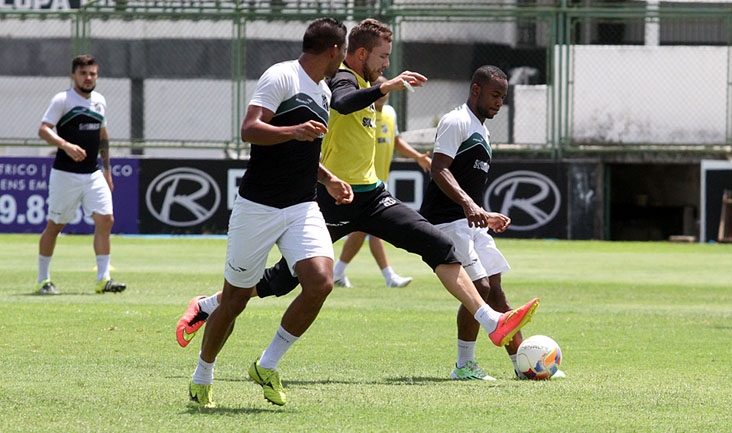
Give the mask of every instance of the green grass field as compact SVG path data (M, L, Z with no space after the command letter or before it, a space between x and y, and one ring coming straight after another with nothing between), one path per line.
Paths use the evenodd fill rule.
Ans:
M390 247L387 251L395 271L415 277L412 285L403 289L387 289L367 249L355 258L347 273L355 289L335 288L315 323L279 364L289 403L279 408L264 401L260 387L247 380L247 367L269 343L293 294L279 299L251 300L217 361L214 393L218 408L202 410L187 407L187 384L196 364L201 336L184 350L175 341L174 328L192 295L215 293L221 286L226 243L224 239L171 239L113 238L113 276L129 285L124 294L95 295L91 237L69 235L59 238L51 274L63 295L49 298L34 295L38 235L1 235L0 242L1 341L0 346L0 432L464 432L731 432L732 422L732 245L498 240L513 269L504 276L503 285L515 307L538 295L543 303L523 335L550 334L563 347L565 380L539 382L515 381L506 351L492 346L484 332L478 339L477 358L497 382L455 382L447 379L456 357L455 300L439 285L431 270L416 257Z

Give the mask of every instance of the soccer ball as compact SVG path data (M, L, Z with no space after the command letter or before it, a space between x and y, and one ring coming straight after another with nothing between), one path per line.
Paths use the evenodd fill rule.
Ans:
M517 354L517 362L520 372L524 374L528 379L538 380L543 379L548 379L556 373L561 362L562 356L561 350L558 344L550 337L541 335L536 335L523 340L518 349Z

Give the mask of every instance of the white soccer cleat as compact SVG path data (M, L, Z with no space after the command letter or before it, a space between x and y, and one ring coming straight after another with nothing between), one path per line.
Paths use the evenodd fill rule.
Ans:
M402 277L396 274L394 274L390 280L386 283L387 287L394 288L404 287L408 285L413 281L412 277Z
M350 282L347 276L343 275L338 276L334 275L334 285L336 286L348 288L352 288L353 287Z

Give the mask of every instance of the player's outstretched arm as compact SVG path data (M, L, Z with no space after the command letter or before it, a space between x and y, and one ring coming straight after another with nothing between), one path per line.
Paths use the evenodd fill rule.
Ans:
M405 71L396 77L386 81L380 84L380 90L385 96L388 92L402 90L412 87L421 87L429 80L425 76L416 72Z
M259 145L272 145L282 143L289 140L312 141L324 135L327 131L327 126L320 122L311 120L298 125L288 126L275 126L270 124L274 114L271 110L258 106L250 105L241 128L241 134L242 140Z
M336 199L336 205L351 203L354 197L353 191L351 185L343 181L334 175L321 164L319 164L318 181L324 185L331 196Z

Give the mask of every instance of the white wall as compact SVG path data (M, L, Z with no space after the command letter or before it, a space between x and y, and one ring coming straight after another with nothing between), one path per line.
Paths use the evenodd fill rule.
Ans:
M732 49L728 47L640 46L574 46L573 51L571 129L578 143L724 144L728 130L732 131L729 105L732 101L732 85L728 84L728 74L732 69ZM154 80L145 81L145 135L150 139L195 140L229 140L242 119L231 119L232 89L229 80ZM0 137L11 137L37 140L37 128L53 94L70 86L70 80L65 77L52 78L5 76L0 78L0 105L5 112L0 118ZM407 95L407 130L432 128L444 113L466 101L468 85L466 81L431 80L425 87ZM540 144L546 141L547 87L542 86L515 86L514 138L517 143ZM97 88L108 99L108 119L112 139L130 139L130 81L125 79L108 79L101 76ZM506 106L488 125L494 143L506 142L508 135L508 115L512 107ZM246 84L245 106L253 91L257 81L249 80Z
M724 144L729 112L728 106L728 76L730 47L686 46L576 46L572 48L574 64L573 79L572 131L577 142L594 142L680 144Z

